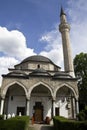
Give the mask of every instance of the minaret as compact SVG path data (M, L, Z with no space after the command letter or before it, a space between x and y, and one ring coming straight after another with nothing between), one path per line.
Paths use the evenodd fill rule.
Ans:
M69 73L72 77L75 77L74 72L73 62L72 58L70 42L70 35L69 37L70 26L67 22L66 15L62 8L61 7L60 20L59 31L61 32L62 38L63 51L64 59L64 66L65 72Z

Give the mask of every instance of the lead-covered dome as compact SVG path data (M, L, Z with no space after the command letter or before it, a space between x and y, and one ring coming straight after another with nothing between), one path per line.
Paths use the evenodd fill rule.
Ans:
M23 60L21 63L29 62L30 61L39 62L37 61L42 62L53 63L50 59L44 56L38 55L33 55L35 56L31 56Z
M53 78L57 78L55 79L60 78L72 78L72 76L67 73L63 72L59 72L55 73Z

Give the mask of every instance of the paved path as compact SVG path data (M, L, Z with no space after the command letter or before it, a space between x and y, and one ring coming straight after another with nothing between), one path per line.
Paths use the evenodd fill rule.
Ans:
M47 125L43 124L45 125L41 124L35 124L31 125L30 123L29 130L54 130L53 127L53 125Z

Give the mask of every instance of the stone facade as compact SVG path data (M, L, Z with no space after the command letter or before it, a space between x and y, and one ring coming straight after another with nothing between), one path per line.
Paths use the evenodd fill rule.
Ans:
M77 83L77 79L72 77L67 73L60 71L60 67L54 66L56 65L49 60L49 63L45 61L44 62L40 61L38 63L37 59L38 57L43 59L43 56L37 56L39 55L35 56L32 56L32 58L36 58L36 61L34 61L33 60L31 65L31 60L26 61L26 63L22 62L18 65L13 68L15 69L10 69L10 71L7 75L3 75L2 85L1 90L1 98L2 96L1 105L1 115L4 111L5 114L18 114L18 112L20 112L24 115L29 115L32 117L35 112L36 112L35 107L37 108L38 112L37 112L39 116L41 116L39 112L40 107L42 106L44 110L42 110L42 118L37 117L37 113L35 116L35 120L37 121L44 120L48 115L51 119L54 115L59 115L64 116L68 118L75 118L77 111L76 105L76 101L78 101L78 94ZM48 64L46 65L50 67L46 67L44 70L44 64ZM23 69L23 64L26 64L26 71L25 69L25 65ZM74 100L73 106L72 105L72 100ZM34 62L33 68L32 70L32 66L33 62ZM73 107L74 105L74 108L71 107ZM22 65L22 69L21 67Z

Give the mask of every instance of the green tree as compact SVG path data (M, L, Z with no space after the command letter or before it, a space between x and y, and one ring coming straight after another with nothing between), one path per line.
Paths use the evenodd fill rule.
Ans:
M74 68L75 74L78 79L78 83L79 95L79 99L80 109L84 109L84 108L87 104L87 53L81 53L77 55L76 56L74 59Z

